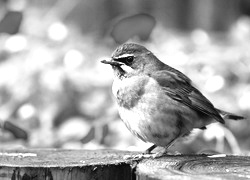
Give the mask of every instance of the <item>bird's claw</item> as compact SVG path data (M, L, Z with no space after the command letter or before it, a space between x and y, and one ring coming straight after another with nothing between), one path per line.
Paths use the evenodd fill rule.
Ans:
M138 160L150 158L155 158L156 157L155 154L148 154L140 153L142 154L130 155L126 155L122 158L125 160Z

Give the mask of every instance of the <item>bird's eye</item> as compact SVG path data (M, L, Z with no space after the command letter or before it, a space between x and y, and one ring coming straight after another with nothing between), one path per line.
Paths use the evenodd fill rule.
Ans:
M133 62L134 58L133 56L128 56L126 59L126 64L131 64Z
M114 60L121 62L127 65L128 66L130 66L132 63L134 59L134 56L130 54L123 54L125 55L121 55L117 57L113 57Z

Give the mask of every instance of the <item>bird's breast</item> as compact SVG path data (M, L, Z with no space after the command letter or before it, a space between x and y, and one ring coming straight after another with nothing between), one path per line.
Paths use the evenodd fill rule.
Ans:
M145 92L145 89L148 83L149 80L150 79L142 76L134 76L134 77L119 79L115 79L113 83L112 90L113 93L116 98L118 105L127 109L131 109L136 106L139 102L142 97L149 92Z
M149 77L138 76L134 77L121 79L116 79L113 84L113 93L116 98L118 106L119 113L121 118L129 130L134 134L141 139L145 141L151 142L160 145L165 145L173 139L179 133L178 126L178 118L179 118L176 114L176 103L172 99L165 95L158 83L153 79Z

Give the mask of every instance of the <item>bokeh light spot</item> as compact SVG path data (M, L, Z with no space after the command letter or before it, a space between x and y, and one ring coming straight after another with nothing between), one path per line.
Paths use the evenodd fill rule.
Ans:
M74 69L78 67L82 64L84 60L84 56L83 55L80 51L73 49L70 50L65 54L64 59L64 63L65 67L70 69Z
M247 110L248 109L249 111L250 107L250 91L244 93L243 94L240 98L239 101L239 105L242 109Z
M35 107L33 105L29 104L25 104L19 108L18 113L18 114L21 119L27 119L35 115L36 111Z
M24 50L27 46L27 40L25 36L21 35L12 35L14 36L10 36L5 42L5 49L8 51L13 53L18 52Z
M224 78L223 77L219 75L216 75L211 77L206 81L205 85L205 89L210 92L214 92L219 90L224 86L225 82Z
M202 45L207 44L210 40L208 35L205 31L200 29L197 29L193 31L191 35L191 37L193 41L196 45Z
M61 41L65 39L68 35L68 31L67 27L62 23L60 22L56 22L52 24L48 29L48 37L53 40L56 41Z

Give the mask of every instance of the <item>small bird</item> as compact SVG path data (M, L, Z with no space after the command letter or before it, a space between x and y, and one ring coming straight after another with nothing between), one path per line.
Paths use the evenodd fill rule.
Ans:
M185 75L179 71L163 63L150 51L143 46L133 43L125 43L117 48L112 54L111 59L100 62L111 65L114 72L114 80L112 90L118 105L118 110L121 118L129 130L136 136L145 142L150 142L154 144L145 152L149 153L158 146L164 147L165 151L161 155L167 152L167 149L180 138L189 134L195 128L205 129L208 124L217 121L224 124L227 119L239 120L244 118L243 117L215 108L211 102L197 89L193 86L191 80Z

